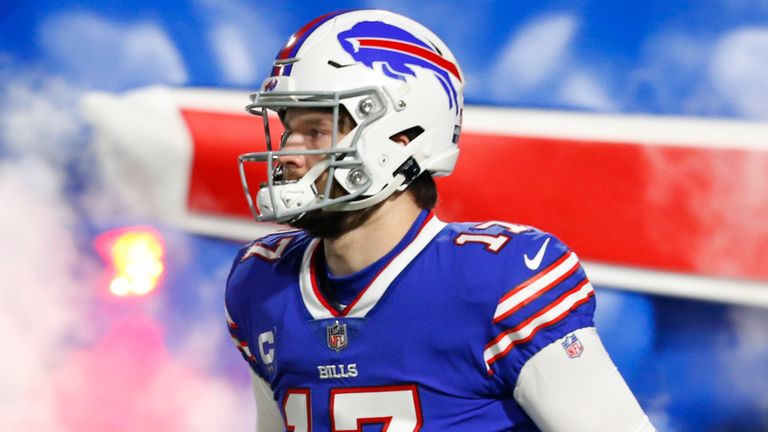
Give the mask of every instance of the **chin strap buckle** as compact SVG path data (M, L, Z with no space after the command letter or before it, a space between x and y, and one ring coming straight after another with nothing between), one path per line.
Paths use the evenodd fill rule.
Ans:
M393 172L393 176L397 176L399 174L403 175L404 179L402 186L407 186L421 173L421 169L417 162L413 157L409 157L404 163Z

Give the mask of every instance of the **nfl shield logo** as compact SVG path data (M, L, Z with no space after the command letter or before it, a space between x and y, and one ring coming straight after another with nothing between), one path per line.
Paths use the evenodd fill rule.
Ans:
M348 343L347 334L347 324L340 324L337 320L334 324L327 327L327 343L329 348L339 351L346 347Z
M564 338L562 345L565 350L567 354L570 358L575 358L580 356L584 350L583 346L575 334L571 333Z

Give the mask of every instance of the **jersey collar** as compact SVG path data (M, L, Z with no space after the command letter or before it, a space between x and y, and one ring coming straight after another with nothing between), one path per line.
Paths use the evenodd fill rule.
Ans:
M315 278L314 257L320 243L321 239L313 239L308 246L303 255L299 278L301 295L305 306L313 319L324 319L336 317L346 317L363 318L375 306L392 282L432 240L446 225L431 213L424 222L415 238L398 254L393 257L373 279L371 283L361 291L357 298L342 311L338 311L332 307L322 294Z

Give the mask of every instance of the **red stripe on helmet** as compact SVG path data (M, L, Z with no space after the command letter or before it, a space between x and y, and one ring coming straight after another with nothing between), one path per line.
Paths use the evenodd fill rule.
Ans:
M457 65L442 57L438 54L426 48L410 43L388 39L372 38L362 38L358 40L361 47L371 47L404 52L426 60L446 70L456 77L461 83L462 81Z

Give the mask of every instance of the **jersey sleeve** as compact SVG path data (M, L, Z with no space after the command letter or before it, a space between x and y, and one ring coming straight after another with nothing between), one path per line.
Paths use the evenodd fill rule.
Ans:
M254 373L259 373L258 362L252 351L247 340L247 331L243 326L245 321L241 319L239 312L239 307L242 301L239 297L238 287L233 282L233 274L241 262L249 249L249 246L242 248L235 257L232 267L227 278L225 296L225 317L228 330L231 338L236 348L249 365Z
M491 321L492 338L484 347L483 358L489 375L496 375L513 390L521 370L528 360L542 349L576 330L587 327L594 327L593 317L595 308L594 291L575 253L553 235L536 230L531 230L516 237L504 263L508 268L501 272L504 278L501 283L506 291L498 298ZM563 346L563 349L576 351L578 347Z
M274 332L269 328L257 328L262 317L257 311L264 298L263 288L273 286L273 277L276 272L275 267L281 265L300 242L301 232L296 229L269 234L241 248L234 260L226 282L225 303L225 312L228 330L236 347L254 372L262 378L268 381L273 371L273 356ZM259 281L258 286L254 285L255 280Z

